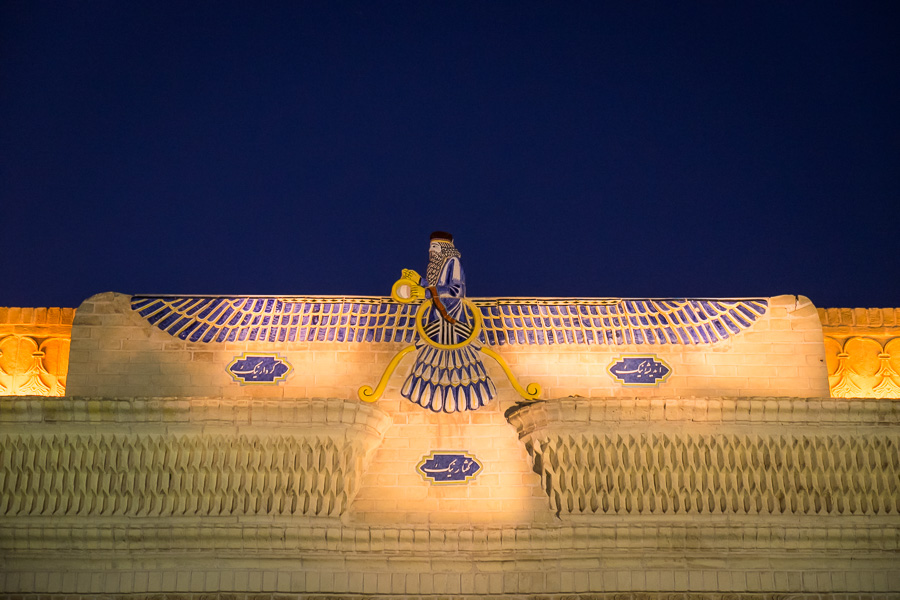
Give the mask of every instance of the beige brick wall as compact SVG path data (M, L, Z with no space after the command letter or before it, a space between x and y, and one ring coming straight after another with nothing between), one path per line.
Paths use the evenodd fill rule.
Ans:
M534 472L529 458L503 414L508 405L500 401L473 412L448 415L431 413L404 400L382 400L377 405L392 415L393 422L362 480L361 489L349 516L353 523L368 524L453 525L530 524L550 521L547 497L540 486L540 478ZM433 450L459 450L471 453L486 466L475 479L464 485L435 485L425 480L412 468Z
M829 400L822 330L814 306L800 296L770 298L768 313L749 329L716 346L497 347L521 382L544 385L543 402L523 403L492 359L484 358L500 394L490 405L470 413L435 416L398 395L412 356L394 374L383 398L371 406L355 399L360 385L374 385L401 344L191 344L166 335L131 311L127 295L101 294L84 302L75 319L68 398L0 398L0 573L0 594L164 595L227 592L242 600L254 594L423 597L531 596L650 600L764 599L870 600L900 597L900 490L900 404L888 399ZM294 366L286 381L272 386L239 385L224 369L231 360L247 351L278 352ZM467 451L484 464L479 476L466 484L439 486L424 480L414 467L435 450ZM622 388L606 371L618 355L654 353L674 368L668 381L656 388Z
M610 493L647 493L629 439L693 439L718 435L748 440L729 449L747 477L737 482L699 451L650 454L684 489L732 489L757 497L763 492L756 475L767 458L748 452L758 442L807 435L839 442L823 453L801 444L777 472L809 491L855 480L865 492L897 497L899 403L889 400L842 401L824 398L566 399L518 407L500 402L465 417L437 418L398 400L369 405L345 400L182 398L21 398L0 399L0 452L4 484L13 486L0 495L0 593L137 594L208 592L365 595L602 594L638 592L652 594L806 594L884 594L900 589L900 522L894 505L869 503L863 510L829 511L800 503L787 512L749 511L738 505L723 512L556 511L549 500L560 484L545 481L546 471L529 448L538 437L579 440L576 445L596 458L618 451ZM264 442L294 437L325 448L331 440L345 444L351 435L370 440L367 459L356 462L360 490L340 513L308 511L285 513L279 503L245 504L224 513L215 499L227 496L228 485L209 482L237 480L249 496L270 489L290 489L290 472L344 468L340 462L303 462L313 450L281 456ZM199 490L199 503L179 512L137 516L123 509L82 511L77 502L53 504L52 497L76 488L105 500L146 496L146 486L165 495L184 498ZM484 462L484 472L467 486L429 486L414 472L421 455L439 448L467 450ZM562 463L575 493L586 493L583 459L573 454ZM161 487L140 475L158 463L179 475L178 482ZM859 452L841 440L890 440ZM590 441L587 435L622 437L612 447ZM25 440L68 439L70 454L60 445L21 442ZM184 443L211 439L233 440L221 448ZM242 445L255 438L273 462ZM162 442L154 446L143 445L148 437ZM93 440L93 450L78 450Z
M327 397L355 398L360 385L374 385L394 355L406 345L397 343L337 343L331 342L202 344L181 341L155 328L131 310L128 296L106 292L86 300L76 313L70 362L70 393L77 395L122 396L207 396L272 398ZM595 397L747 396L770 395L814 398L829 394L821 325L815 307L803 296L780 296L769 299L769 311L747 330L715 345L549 346L502 346L496 348L522 383L538 382L543 388L543 398L572 396ZM294 368L283 383L271 386L243 385L232 380L225 367L236 357L247 351L268 352L277 350ZM619 385L606 370L622 354L656 354L673 368L672 376L657 387L637 388ZM487 356L484 360L503 398L512 403L518 397L498 365ZM398 399L397 391L414 360L408 356L395 373L385 398Z

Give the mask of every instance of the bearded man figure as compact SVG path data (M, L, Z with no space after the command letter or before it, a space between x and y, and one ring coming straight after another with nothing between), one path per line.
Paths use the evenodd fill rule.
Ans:
M487 373L479 353L481 346L473 336L477 307L464 303L466 285L459 252L454 246L452 235L439 231L431 234L429 253L430 260L424 277L419 280L420 289L417 294L433 302L422 318L422 330L416 343L417 355L411 372L401 388L401 394L411 401L435 412L449 413L477 409L489 402L497 394L494 385Z

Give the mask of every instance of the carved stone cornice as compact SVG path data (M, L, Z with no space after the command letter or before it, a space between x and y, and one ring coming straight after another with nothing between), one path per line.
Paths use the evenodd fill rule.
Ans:
M854 518L817 523L815 527L779 519L760 521L758 517L738 520L706 516L703 522L643 519L639 522L571 523L538 526L437 528L424 526L347 526L335 521L323 525L317 517L298 522L297 516L247 517L238 522L200 515L195 518L144 518L139 522L113 517L96 517L88 523L75 517L54 518L53 525L36 518L0 519L0 552L16 556L64 554L89 548L93 557L120 552L212 552L221 557L261 556L284 557L342 555L370 556L408 554L431 557L514 556L520 558L547 559L615 553L620 556L648 553L771 552L824 556L856 554L870 557L881 552L890 557L900 549L900 528L892 516L863 520Z
M900 335L900 308L819 308L818 313L825 335L854 334L886 334Z
M794 398L774 397L740 398L721 397L701 398L667 398L663 399L635 398L628 399L610 398L595 399L571 397L528 403L520 403L507 411L507 419L518 431L520 438L531 433L537 428L545 428L552 423L554 428L581 429L594 432L598 427L610 430L621 424L648 425L664 423L681 426L687 424L776 426L782 428L807 425L836 427L845 426L894 427L900 425L900 402L870 399Z
M743 593L729 592L721 593L699 592L611 592L605 593L523 594L500 594L494 595L482 593L458 594L439 594L440 598L463 600L481 598L501 598L505 600L896 600L900 599L900 593L777 593L767 592ZM278 592L272 593L248 592L193 593L187 592L153 592L155 593L102 594L103 600L337 600L361 597L357 594L351 594ZM82 600L82 594L42 594L18 594L10 595L0 594L0 599L11 598L18 600ZM371 594L364 594L367 600L391 599L396 600L428 600L436 597L432 594Z
M334 427L356 427L380 438L390 423L390 416L372 404L365 404L358 401L332 398L236 399L201 397L170 398L164 397L112 398L75 397L49 398L24 396L12 398L0 398L0 423L17 424L30 424L28 431L35 431L34 426L60 427L68 423L100 426L115 425L132 425L138 427L164 427L168 430L182 426L285 426L298 427L305 431L317 432L321 428L334 432Z

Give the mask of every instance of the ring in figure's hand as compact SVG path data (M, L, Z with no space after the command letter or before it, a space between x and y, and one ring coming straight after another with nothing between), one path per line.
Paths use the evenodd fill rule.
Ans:
M405 278L401 278L394 283L391 290L391 298L398 302L405 303L409 303L425 297L425 288L422 287Z

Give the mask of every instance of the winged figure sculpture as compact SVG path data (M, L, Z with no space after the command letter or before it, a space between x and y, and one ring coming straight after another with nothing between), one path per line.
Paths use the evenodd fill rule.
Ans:
M437 412L473 411L490 401L497 391L482 361L483 353L498 361L516 390L527 399L541 394L538 385L521 386L494 347L522 345L621 346L715 345L748 328L768 310L767 299L610 299L544 298L468 299L465 294L465 278L458 253L449 234L436 231L430 243L430 261L424 277L408 269L394 285L391 297L132 296L131 308L153 326L181 340L203 344L254 342L276 345L300 342L388 343L406 344L393 359L377 387L362 386L358 395L369 402L382 395L389 376L406 354L416 351L416 359L400 390L402 395L422 407Z

